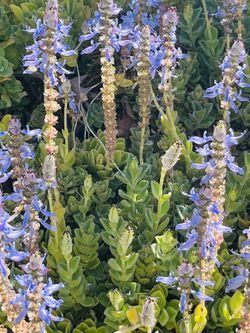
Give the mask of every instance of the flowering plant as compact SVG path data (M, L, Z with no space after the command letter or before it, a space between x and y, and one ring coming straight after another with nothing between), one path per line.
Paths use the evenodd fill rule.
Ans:
M249 260L250 236L248 215L250 160L247 150L249 117L249 34L248 30L249 10L246 1L206 1L186 3L180 0L164 2L156 0L117 2L113 0L44 0L25 2L16 0L3 2L0 7L0 113L0 333L56 333L78 333L82 332L105 333L145 332L150 333L216 333L249 332Z

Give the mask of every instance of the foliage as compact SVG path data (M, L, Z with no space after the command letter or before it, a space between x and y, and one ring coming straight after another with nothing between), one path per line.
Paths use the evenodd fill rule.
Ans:
M143 308L148 296L155 300L155 326L152 331L160 333L168 332L187 333L179 304L178 290L154 281L158 275L168 276L176 273L181 263L188 261L198 268L199 257L195 251L179 252L179 244L185 242L183 230L176 232L176 225L191 218L194 205L188 198L191 188L199 186L197 180L205 175L203 171L191 169L191 162L202 163L202 159L189 141L190 136L202 136L205 130L210 136L215 125L223 116L218 95L214 100L204 98L204 91L221 78L220 64L224 58L227 40L219 19L215 14L220 1L206 1L209 18L208 24L201 1L164 1L166 6L176 5L179 17L177 32L177 44L187 56L179 60L172 81L174 96L172 109L167 110L165 118L159 108L164 104L157 92L154 100L150 101L150 122L145 132L144 163L139 164L140 136L138 101L138 81L135 69L126 69L120 56L116 54L116 97L118 133L115 152L112 160L107 160L106 155L103 111L100 94L101 75L98 51L87 57L79 52L88 46L86 41L79 43L78 39L85 27L83 23L92 16L97 8L97 0L61 0L60 17L67 23L72 23L72 29L66 42L77 51L75 55L59 59L70 71L68 78L78 109L78 114L69 109L66 115L67 131L64 126L63 108L66 104L64 96L60 95L59 102L63 109L57 112L59 119L57 127L59 132L56 142L59 149L57 156L57 188L51 191L53 200L46 195L40 194L54 213L51 222L57 231L44 230L40 232L41 246L48 254L46 259L50 278L65 285L57 294L63 301L60 315L64 315L64 321L52 324L47 329L47 333L113 333L123 328L129 329L123 332L147 332L148 328L141 325ZM226 185L224 225L233 228L233 233L225 237L218 254L221 265L211 273L215 285L206 289L207 295L215 297L207 306L207 320L199 301L192 296L189 304L191 333L233 333L242 316L241 311L244 304L244 289L224 294L228 280L236 276L230 266L238 266L242 259L229 251L238 252L246 237L241 235L242 231L250 226L246 210L249 200L250 154L246 152L249 144L249 131L239 139L239 146L232 148L232 154L244 169L244 175L235 175L232 171L227 172ZM27 26L34 28L36 19L44 16L45 0L32 0L28 2L15 0L1 2L0 11L0 107L2 118L0 125L1 132L6 130L10 116L20 116L23 124L44 129L43 74L37 72L29 76L22 73L22 57L25 52L25 46L32 43L32 37L24 31ZM249 104L237 102L240 112L231 114L231 126L238 136L250 125ZM182 141L181 154L173 168L164 174L160 158L175 141ZM46 154L43 140L37 143L33 139L35 147L34 165L38 174L42 177L41 165L44 161ZM245 29L242 34L247 49L250 45L249 30ZM157 91L160 79L156 76L152 81L152 91ZM244 20L245 28L250 23L250 13L248 8ZM125 15L128 5L126 1L118 1ZM9 193L13 183L1 186L4 192ZM250 88L246 87L242 96L250 98ZM68 150L65 139L68 135ZM245 74L250 74L248 67Z

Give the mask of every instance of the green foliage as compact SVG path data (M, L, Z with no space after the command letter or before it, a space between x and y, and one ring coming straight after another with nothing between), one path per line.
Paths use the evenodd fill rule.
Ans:
M151 247L148 245L144 245L140 250L138 253L139 255L138 259L136 263L135 274L135 280L139 283L143 285L145 285L152 284L155 277L157 273L157 266L155 261L155 257Z
M182 14L180 14L180 20L179 27L181 28L181 32L179 36L179 41L184 45L194 50L197 45L197 40L202 34L204 30L205 24L204 25L204 20L201 16L202 10L202 8L193 9L192 5L191 4L187 4L184 8L184 10Z
M140 315L147 296L156 298L155 315L157 322L153 332L165 333L169 332L186 333L179 307L179 294L174 290L154 281L158 275L166 276L176 271L183 260L187 259L195 265L197 261L197 252L191 251L185 256L177 250L178 243L183 241L183 234L175 232L175 225L192 216L193 206L187 195L192 187L196 187L202 172L190 168L191 161L201 163L201 157L197 155L188 139L192 135L202 135L205 129L210 134L216 121L222 117L218 99L204 99L204 90L220 78L219 64L224 56L226 39L219 21L214 14L220 1L206 0L210 22L206 22L201 1L165 0L164 5L177 7L179 19L177 34L177 44L188 57L179 60L173 80L174 108L165 110L170 117L157 117L158 111L152 100L150 123L146 133L143 166L138 163L140 136L140 127L133 127L122 118L124 113L122 100L125 96L134 112L133 121L136 126L138 114L135 70L124 71L117 56L116 98L118 119L124 121L131 134L117 139L114 161L107 162L103 129L103 113L100 95L100 68L98 51L88 58L77 55L63 59L72 71L71 80L77 79L76 64L82 79L81 86L84 95L81 112L76 115L68 114L70 150L65 149L62 111L58 111L58 121L57 192L50 191L51 197L47 205L56 214L50 221L57 231L41 233L42 247L48 251L47 262L49 274L55 282L62 281L65 286L58 294L63 300L62 308L63 322L53 323L47 329L47 333L114 333L121 326L130 327L140 323ZM218 254L221 264L213 273L214 286L206 288L206 294L215 298L207 307L207 320L197 300L192 297L190 308L192 333L234 333L241 316L240 309L243 302L243 293L239 291L225 296L225 289L228 279L233 277L231 266L241 264L240 259L232 255L229 249L238 250L245 236L240 236L242 229L250 227L246 211L249 199L250 154L243 151L248 149L247 133L240 140L240 145L232 149L238 164L244 166L245 174L241 176L228 172L226 184L225 216L224 224L233 228L233 234L227 235ZM43 77L39 73L30 76L22 74L21 58L25 53L25 46L31 43L32 37L24 31L26 26L35 27L36 18L43 18L45 0L14 1L2 0L0 8L0 111L22 116L22 122L42 129L44 120L43 91ZM72 33L67 42L72 48L77 47L84 20L92 15L97 5L97 0L62 0L60 15L66 22L72 22ZM182 141L183 147L179 162L161 179L161 156L178 137ZM231 116L231 125L237 135L250 125L250 105L243 102L239 114ZM40 176L41 165L44 159L44 144L40 143L36 150L35 165ZM250 46L250 33L247 28L250 23L249 8L244 20L246 28L243 35L247 50ZM0 122L0 131L6 130L10 115L5 115ZM157 88L159 83L157 78L151 82L158 102L161 98ZM127 1L119 1L123 11L127 8ZM146 332L146 328L138 327L136 333ZM246 89L243 96L248 97L250 90Z
M74 231L75 235L74 240L74 251L75 255L80 256L81 264L83 271L91 270L97 267L101 263L98 257L99 239L99 234L95 233L95 225L93 221L95 217L89 216L85 219L83 215L75 215L74 217L75 221L79 224L80 228L76 228Z
M233 295L232 297L231 297L227 295L222 298L223 299L219 299L212 305L211 312L211 318L214 325L214 326L225 327L232 326L238 323L240 318L241 318L241 307L243 303L244 299L243 295L240 291L236 291Z
M73 331L73 333L105 333L106 331L104 327L95 328L97 327L91 319L86 319L86 320L78 325Z

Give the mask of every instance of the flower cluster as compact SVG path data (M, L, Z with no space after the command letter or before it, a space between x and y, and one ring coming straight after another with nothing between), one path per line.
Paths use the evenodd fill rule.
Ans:
M43 263L45 256L42 257L38 252L31 255L28 264L21 266L25 274L16 276L16 280L20 286L17 295L16 293L16 298L11 301L11 304L21 306L21 313L14 319L14 324L18 324L27 316L31 324L32 322L32 328L34 333L46 333L45 325L50 325L51 321L62 321L63 319L52 314L52 311L59 308L63 300L56 300L52 295L64 286L62 283L56 284L52 283L50 278L47 283L44 283L44 276L48 270Z
M84 35L80 37L81 41L89 40L99 34L99 41L95 43L92 39L92 45L82 51L82 54L91 53L100 46L101 60L100 58L101 66L101 75L103 86L101 90L102 92L102 98L104 114L105 132L105 137L107 152L107 159L108 161L112 160L114 155L116 144L117 127L116 114L115 93L116 89L115 84L115 75L114 56L115 50L119 51L124 42L121 38L121 32L117 25L117 20L113 19L113 16L118 14L120 10L113 2L113 0L101 0L98 6L100 10L95 14L95 18L88 21L86 28L88 32Z
M237 113L238 112L237 101L243 102L247 102L250 100L247 98L242 96L241 93L242 92L238 93L235 86L236 85L240 88L250 87L250 84L244 82L246 75L243 71L247 68L245 62L247 56L243 42L240 40L236 40L232 46L231 49L227 50L227 54L219 68L222 70L222 81L218 83L215 81L215 85L207 89L204 97L209 98L214 98L221 95L221 102L220 106L223 111L224 109L225 117L229 121L230 109Z
M176 29L178 22L178 18L176 8L172 7L162 14L161 19L161 30L162 46L156 54L156 66L157 64L157 60L161 59L161 69L160 73L161 81L159 88L165 94L172 94L171 79L174 75L177 62L177 60L186 57L182 53L181 49L175 47L176 41ZM154 57L151 58L155 61Z
M212 136L207 136L205 132L203 138L197 137L191 137L190 141L203 146L196 149L203 158L211 157L202 163L192 163L194 169L205 169L206 174L202 179L200 183L202 186L198 192L192 189L189 196L196 206L191 219L177 225L175 230L188 230L186 241L180 245L179 249L183 251L188 251L196 244L197 250L200 261L200 271L199 283L201 287L201 294L205 295L206 286L212 285L211 276L214 270L214 264L220 264L217 258L217 253L224 238L222 234L231 232L231 228L223 225L223 222L225 214L224 210L225 194L225 179L227 172L227 168L236 173L243 174L243 169L238 166L234 163L234 158L230 152L231 145L237 145L237 140L232 131L227 135L227 127L225 121L220 121L215 127ZM202 302L204 307L205 298Z
M143 159L143 153L145 137L145 132L147 125L148 127L150 112L149 108L150 100L150 96L149 92L150 88L150 76L149 71L150 65L149 61L150 45L150 31L148 25L142 28L140 45L139 46L137 67L139 90L138 102L140 109L140 114L141 120L140 125L141 131L140 154L140 162L142 165Z
M69 47L64 43L64 39L68 36L71 26L69 25L64 25L63 21L58 19L58 4L57 0L48 0L43 21L37 19L37 27L33 29L28 28L27 31L33 34L34 44L26 48L30 54L23 56L24 66L28 68L23 73L30 74L40 70L44 75L44 105L46 113L44 121L46 125L46 128L43 134L46 142L46 150L49 155L56 155L58 148L55 142L57 131L55 127L57 123L58 117L53 114L61 108L58 102L62 89L60 86L65 80L65 74L70 74L70 72L66 70L64 64L57 59L57 55L64 56L70 56L77 53L73 50L69 50ZM74 96L71 96L69 104L75 109L76 105L74 101Z
M121 46L126 44L128 42L123 40L122 32L118 25L118 20L112 17L119 14L121 10L113 1L102 0L98 5L99 11L96 11L94 18L89 20L84 24L82 29L84 34L78 40L82 42L87 41L91 41L91 46L87 47L82 50L81 54L89 54L95 51L99 47L106 48L104 53L107 59L110 60L110 53L113 49L118 52ZM99 40L95 42L93 38L99 34ZM108 33L108 36L104 35L104 30L106 26L105 33Z
M225 33L226 34L230 34L232 31L232 23L235 21L239 21L241 18L241 13L245 10L247 9L246 0L224 0L223 2L223 6L219 7L218 6L218 11L214 14L217 16L221 18L221 23L224 29Z
M195 268L191 263L183 262L179 267L175 276L171 274L171 275L167 277L161 276L157 277L156 281L159 282L164 283L169 286L173 285L178 283L178 289L180 292L180 301L179 305L180 311L183 315L185 312L189 312L188 306L190 295L192 294L202 301L208 301L213 300L212 298L203 294L201 290L197 291L191 288L193 283L200 286L200 288L205 285L210 286L214 284L213 282L209 281L204 282L200 279L195 277Z
M57 0L49 0L45 10L45 14L43 22L39 19L37 21L37 25L35 29L29 28L25 29L28 32L33 34L34 44L25 48L30 54L24 56L23 61L24 67L26 67L25 74L31 74L37 71L40 71L47 74L52 87L58 86L58 74L61 76L68 72L64 67L63 63L59 62L57 59L57 55L64 56L70 56L75 54L75 50L69 50L69 48L64 42L65 38L69 35L71 25L64 25L63 21L58 19L58 4Z
M202 163L192 163L194 169L205 169L206 175L202 178L201 183L202 186L198 193L192 188L190 195L191 200L195 203L196 207L193 213L192 219L180 224L176 226L176 230L192 230L187 235L187 241L180 245L180 250L187 251L197 243L201 258L210 259L218 264L219 263L216 257L217 251L223 239L223 233L232 231L229 227L223 226L224 213L225 187L225 179L227 168L236 173L243 175L243 169L238 166L234 163L234 158L230 152L230 147L237 144L237 137L235 137L232 130L230 134L226 134L226 123L223 121L219 121L215 128L212 136L206 136L206 132L203 138L197 137L191 137L190 141L199 145L203 145L202 149L197 147L197 151L201 156L206 158L212 156L209 160Z
M9 323L14 323L13 332L18 331L27 332L31 330L38 333L45 332L45 327L49 322L49 320L62 320L52 316L51 311L59 307L61 301L54 300L54 304L49 289L57 291L57 284L54 289L51 280L48 284L44 282L45 276L48 270L43 263L45 256L40 256L38 244L40 225L51 230L56 230L46 221L55 214L53 214L46 210L38 196L38 192L46 187L44 181L36 177L34 170L30 166L30 162L34 157L34 153L32 147L26 142L33 136L41 135L41 130L21 130L21 122L16 118L12 118L9 123L8 130L1 133L2 147L0 154L1 158L0 163L1 182L3 183L10 179L13 185L13 192L4 195L0 192L0 218L1 230L0 235L1 239L0 256L0 278L5 288L3 293L1 293L2 301L2 309L6 312ZM25 293L20 289L18 294L16 294L9 279L10 273L8 266L9 261L16 263L25 262L27 263L19 266L25 274L14 277L21 287L27 287ZM5 201L11 201L14 207L11 213L5 210ZM27 313L29 321L25 321ZM21 313L14 319L19 311Z
M243 266L233 266L232 268L239 273L237 276L229 280L226 288L226 292L240 288L243 285L245 285L244 292L245 300L243 305L242 314L242 318L239 324L240 329L236 332L245 333L249 332L250 328L250 274L249 270L250 258L250 228L243 230L243 234L247 236L246 240L242 242L241 249L239 254L232 252L236 255L240 257L244 260L247 265Z

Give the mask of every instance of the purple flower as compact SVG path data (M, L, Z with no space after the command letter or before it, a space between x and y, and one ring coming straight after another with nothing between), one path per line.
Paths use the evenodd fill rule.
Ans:
M176 277L174 277L171 275L167 277L162 276L158 276L156 279L156 282L160 282L165 284L167 285L171 285L177 282L178 282L178 278Z
M182 243L179 247L179 250L182 251L187 251L191 249L196 243L198 238L198 236L197 232L193 229L190 233L187 233L186 238L187 238L186 242Z
M37 294L36 298L38 301L39 317L46 325L50 325L51 321L60 321L64 320L60 317L53 316L51 312L59 308L62 303L62 300L57 300L51 295L56 292L63 287L63 284L53 284L51 279L49 279L48 284L43 284L43 288L41 292L41 282L40 282L30 274L25 274L16 276L16 279L21 288L20 288L15 300L11 300L11 304L17 304L21 307L21 311L17 318L15 319L14 323L16 324L20 322L28 313L30 306L32 306L32 298L30 298L30 295L35 295Z
M185 312L187 304L187 297L185 292L182 292L180 297L180 301L179 305L180 311L182 314Z
M194 143L200 145L204 144L213 140L213 137L211 136L207 136L207 132L205 131L202 138L197 136L193 136L189 138L189 141Z
M233 87L236 85L241 88L250 87L250 83L244 83L246 75L244 71L246 67L246 58L247 56L243 42L240 40L236 40L232 46L231 49L227 50L227 54L224 59L221 65L219 66L222 71L223 80L219 83L215 82L215 85L207 89L204 95L205 98L214 98L221 95L223 100L221 104L222 109L224 109L225 101L232 110L236 113L238 112L238 107L236 103L237 101L242 102L248 102L249 99L241 96ZM227 115L229 117L229 111ZM226 83L229 81L231 83ZM227 79L223 78L227 77Z
M199 292L195 291L192 290L191 293L195 295L199 300L204 301L213 301L213 298L209 296L203 294L201 290L197 291Z
M244 272L236 277L229 280L226 288L225 291L228 292L232 290L236 290L242 286L246 281L249 273L248 270L245 270Z
M191 167L199 170L204 169L210 164L207 162L205 162L200 164L198 163L193 163L192 162Z
M58 83L54 73L57 73L63 76L66 72L63 64L58 61L52 63L49 59L48 50L53 50L55 56L58 54L62 56L71 56L77 53L73 50L69 50L69 47L64 43L64 39L68 36L71 26L72 25L64 25L62 20L58 20L58 5L56 0L49 0L46 7L45 14L43 23L40 19L37 20L35 29L26 28L26 31L33 34L34 44L30 46L26 47L26 49L30 54L23 56L23 64L26 69L23 73L27 74L31 74L37 71L41 71L43 74L46 70L52 86L54 86Z
M207 280L203 280L199 278L194 278L191 280L200 286L214 286L215 284L215 282Z

